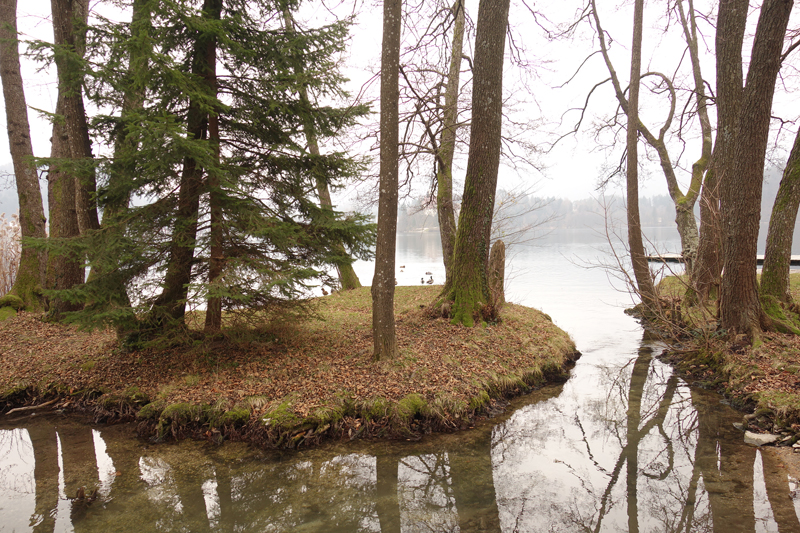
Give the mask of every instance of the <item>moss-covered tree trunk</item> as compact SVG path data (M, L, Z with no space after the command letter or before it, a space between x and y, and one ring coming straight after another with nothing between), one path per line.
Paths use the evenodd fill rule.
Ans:
M373 356L375 360L392 359L396 356L397 346L394 316L395 264L398 190L399 114L399 64L402 10L402 0L384 0L383 19L383 36L381 66L380 168L380 183L375 270L371 289L372 301L372 325L374 349Z
M16 18L17 0L0 0L0 77L2 81L10 150L13 164L19 205L19 222L23 239L30 238L46 238L45 220L37 170L34 164L26 102L20 68ZM41 289L43 285L46 266L46 256L44 252L35 250L23 242L19 265L11 292L21 298L28 309L37 310L41 307Z
M451 269L453 252L455 244L456 226L453 202L452 186L452 169L458 125L458 103L460 83L460 68L462 59L465 18L465 9L463 0L456 0L452 8L454 23L451 53L444 102L443 118L437 163L437 211L446 277L445 286L452 275Z
M445 297L453 302L451 309L452 322L470 326L474 325L474 316L491 300L487 273L490 248L490 238L501 146L502 112L502 84L506 28L508 23L509 0L492 1L480 0L476 34L473 86L472 115L470 145L464 192L453 254L452 277L444 287Z
M761 8L746 81L742 94L739 118L735 131L730 161L725 165L730 172L724 177L721 192L725 255L720 308L722 327L731 333L742 333L754 338L759 335L764 316L759 300L756 273L756 259L764 167L773 97L778 72L780 67L783 42L793 4L792 0L766 0ZM720 3L720 18L728 2L724 1ZM736 59L718 56L718 61ZM745 1L741 9L748 8Z
M771 296L788 303L792 300L789 288L789 276L792 244L794 228L800 203L800 132L798 132L786 166L784 170L770 219L765 256L760 286L762 296Z
M167 271L162 292L154 304L151 325L162 328L169 320L182 321L185 315L189 284L194 263L200 198L204 188L203 178L204 170L194 156L190 155L184 158L178 197L178 207L174 224ZM209 73L214 68L210 61L214 56L209 50L217 45L213 30L209 29L198 33L194 46L192 64L192 74L206 81L207 95L212 95L213 87L209 86ZM187 132L191 139L204 140L208 138L208 115L198 96L190 101L187 117ZM222 0L204 0L202 16L212 20L220 20L222 5Z

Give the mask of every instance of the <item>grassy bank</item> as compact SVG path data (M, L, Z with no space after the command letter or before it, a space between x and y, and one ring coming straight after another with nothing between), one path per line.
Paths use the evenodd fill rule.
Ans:
M683 337L675 349L669 352L668 357L688 379L718 390L732 400L733 405L757 416L747 416L744 421L753 431L788 432L800 435L800 335L780 333L765 333L760 344L754 347L741 339L725 339L714 334L715 321L704 328L696 321L700 314L690 308L682 310L684 319L689 325L682 330ZM677 296L683 291L683 285L677 278L666 278L661 287L667 295ZM790 274L791 293L795 301L800 301L800 274Z
M126 352L118 349L112 332L82 333L70 327L43 322L39 316L22 312L0 323L0 352L5 360L0 371L0 407L3 411L53 401L47 408L89 410L100 421L138 419L141 433L160 439L201 435L211 439L238 438L273 447L295 447L314 444L326 438L385 437L413 438L430 431L458 429L469 425L475 417L489 410L496 399L525 392L549 380L562 378L575 355L574 343L540 311L511 304L504 308L502 324L471 328L453 326L427 309L440 287L398 287L395 302L399 355L395 361L372 363L371 302L369 288L333 294L313 302L318 319L279 320L255 330L231 330L212 340L196 334L174 348Z

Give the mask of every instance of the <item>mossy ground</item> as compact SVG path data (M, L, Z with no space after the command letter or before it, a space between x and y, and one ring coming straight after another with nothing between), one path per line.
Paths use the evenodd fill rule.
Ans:
M730 339L716 331L716 318L714 313L702 312L695 308L683 308L682 312L684 325L684 336L678 349L672 351L669 357L687 377L716 388L733 400L733 404L744 409L770 413L761 429L774 430L774 423L783 428L790 428L796 433L800 433L800 336L785 327L776 332L764 333L760 343L754 346L742 338ZM773 300L766 303L776 308L771 310L770 316L781 319L785 324L793 324L797 316L792 308L785 307ZM685 286L679 278L671 277L661 282L660 289L668 296L677 296ZM800 274L790 274L790 288L795 302L800 302Z
M324 438L364 436L417 436L428 431L463 428L495 398L521 393L550 379L560 379L575 355L574 343L540 311L511 304L504 307L501 324L465 328L438 317L426 305L434 300L440 287L397 287L395 302L399 356L394 361L372 362L371 303L369 287L338 293L313 301L316 318L273 320L255 329L228 329L210 339L196 333L175 347L128 352L119 348L112 332L88 333L42 321L38 315L23 313L0 324L0 347L5 363L0 373L1 408L5 410L59 396L65 402L101 413L100 419L113 420L137 414L143 432L162 437L235 435L264 445L293 447L313 444ZM115 405L122 414L115 417Z

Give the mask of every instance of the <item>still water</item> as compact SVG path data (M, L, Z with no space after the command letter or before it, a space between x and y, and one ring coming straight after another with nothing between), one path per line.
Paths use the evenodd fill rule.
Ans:
M509 254L507 299L542 309L572 335L583 354L565 384L547 387L514 401L505 414L461 433L430 436L419 442L353 442L293 453L265 453L231 442L221 447L195 442L153 446L133 438L131 426L92 427L61 416L21 416L0 425L0 531L121 531L475 532L692 531L739 532L800 531L800 502L791 498L798 484L782 455L746 446L732 424L742 416L722 403L720 396L691 387L656 356L663 346L647 339L639 325L622 312L631 300L614 273L599 266L610 261L601 238L588 230L563 231ZM420 278L444 281L437 233L402 234L398 240L398 283L420 283ZM675 235L653 233L660 252L677 251ZM370 283L371 266L360 263L356 268L363 282ZM83 486L84 499L75 498Z

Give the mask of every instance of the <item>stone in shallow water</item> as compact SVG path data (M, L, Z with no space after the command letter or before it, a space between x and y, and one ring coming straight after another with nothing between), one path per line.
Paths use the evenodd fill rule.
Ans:
M760 446L775 443L779 439L779 435L767 434L762 434L754 433L749 431L745 431L744 441L748 444L756 446Z

